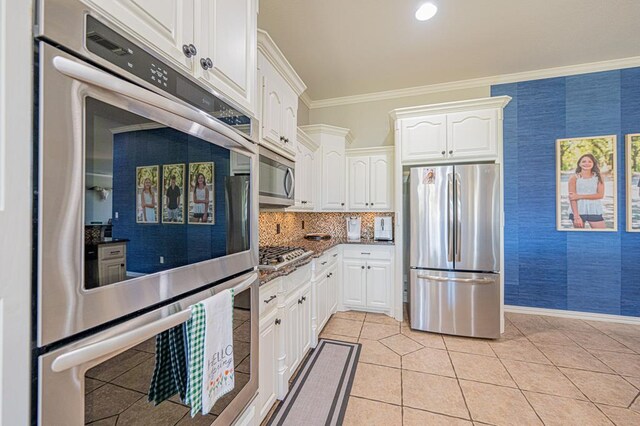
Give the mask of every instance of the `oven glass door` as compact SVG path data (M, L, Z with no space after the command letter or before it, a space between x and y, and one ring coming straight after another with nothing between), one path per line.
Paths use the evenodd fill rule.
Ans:
M41 43L40 121L39 232L39 347L164 301L207 284L250 269L257 263L257 223L252 176L258 164L250 143L238 136L234 139L211 128L204 115L93 68L48 45Z
M257 319L257 302L258 282L253 273L226 285L218 286L165 308L48 354L40 358L40 383L39 424L54 425L121 424L196 425L228 425L236 418L250 401L257 389ZM235 375L235 386L233 391L220 398L207 415L199 413L192 419L190 415L190 406L185 405L177 392L156 406L148 398L157 357L156 344L157 334L176 327L183 328L183 323L175 324L172 318L182 314L190 305L214 294L221 289L242 285L242 281L250 283L246 289L237 293L234 298L233 323L233 352ZM188 315L177 320L187 319Z

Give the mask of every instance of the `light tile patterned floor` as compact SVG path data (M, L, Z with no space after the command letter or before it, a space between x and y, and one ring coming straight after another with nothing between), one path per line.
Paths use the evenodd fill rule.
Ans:
M640 326L507 313L505 334L498 340L471 339L414 331L409 328L407 321L400 323L384 315L350 311L336 313L326 325L320 337L362 343L362 350L345 418L345 425L462 425L481 424L504 425L640 425Z

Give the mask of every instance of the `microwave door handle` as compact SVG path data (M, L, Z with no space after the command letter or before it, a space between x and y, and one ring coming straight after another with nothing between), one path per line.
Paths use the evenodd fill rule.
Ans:
M284 188L287 198L291 198L293 193L294 185L293 173L291 168L287 168L285 175L284 182Z
M256 147L251 143L231 129L204 114L196 108L179 103L121 79L91 66L62 57L58 56L53 58L53 65L59 72L72 78L145 103L163 110L172 115L177 115L211 129L225 136L242 147L245 152L256 153Z
M59 356L51 363L51 369L55 372L60 372L86 363L106 355L112 354L119 351L136 345L160 333L185 322L190 318L192 309L188 308L177 313L116 336L79 348L65 354ZM233 291L235 295L239 294L247 289L256 281L257 275L253 273L250 277L233 287Z

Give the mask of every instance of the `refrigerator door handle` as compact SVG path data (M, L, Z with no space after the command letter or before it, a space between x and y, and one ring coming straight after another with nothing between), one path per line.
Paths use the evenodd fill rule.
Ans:
M417 278L422 279L441 282L451 282L470 283L485 284L489 284L494 283L494 281L486 278L456 278L442 277L430 275L418 275Z
M447 256L448 262L453 262L454 252L453 231L454 211L453 188L453 174L449 173L447 176L448 180L447 199L448 208L447 209Z
M455 261L457 262L461 261L461 245L462 241L461 234L462 229L461 208L461 191L460 176L456 173L455 179L456 185L455 194L456 192L456 232L456 238L455 251L456 255Z

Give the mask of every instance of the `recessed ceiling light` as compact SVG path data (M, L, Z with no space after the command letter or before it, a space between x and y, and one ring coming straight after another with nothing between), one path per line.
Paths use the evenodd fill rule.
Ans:
M437 12L438 8L434 4L430 3L425 3L419 7L415 14L416 19L420 21L425 21L431 19Z

